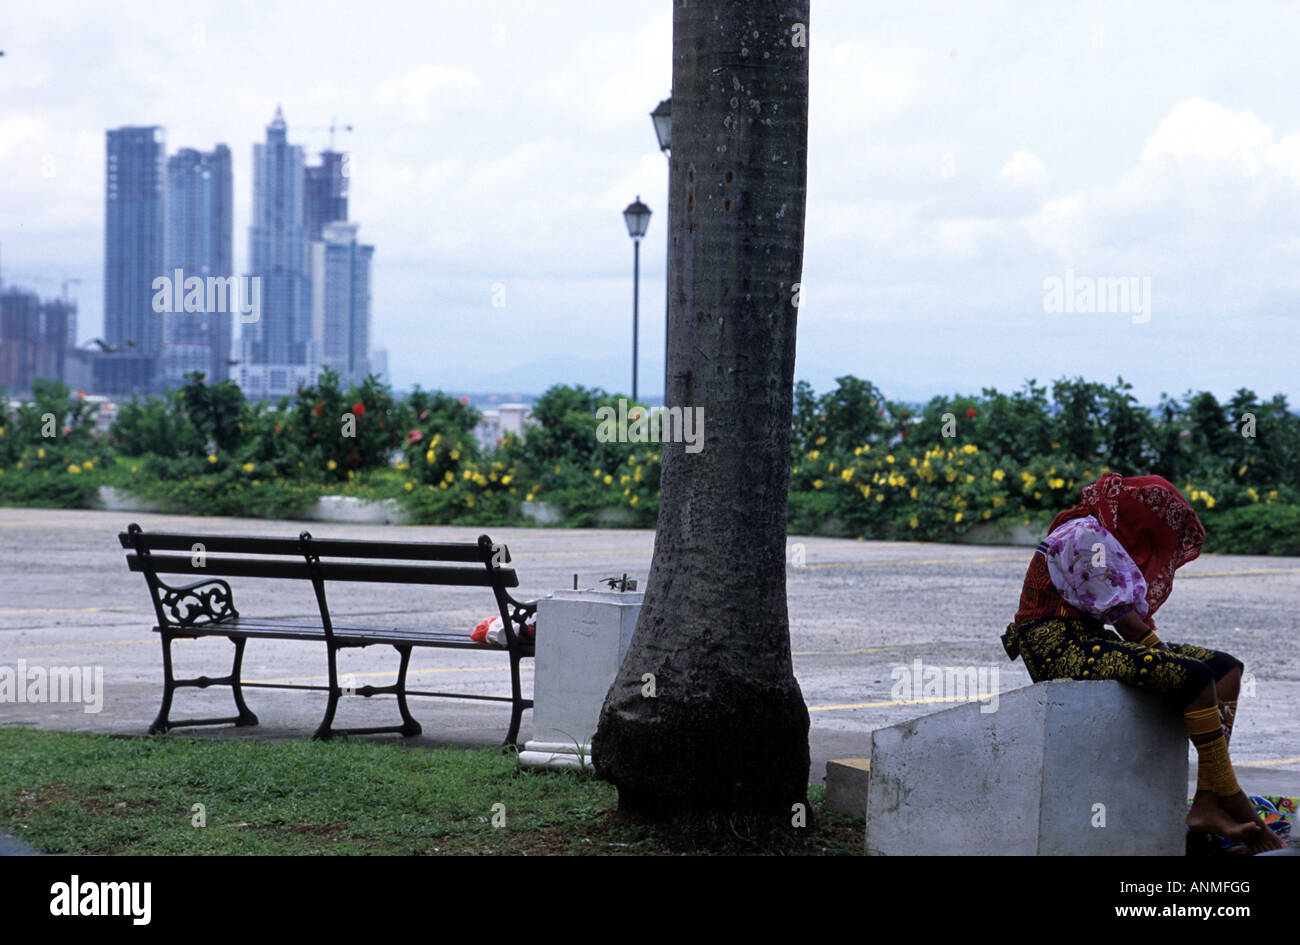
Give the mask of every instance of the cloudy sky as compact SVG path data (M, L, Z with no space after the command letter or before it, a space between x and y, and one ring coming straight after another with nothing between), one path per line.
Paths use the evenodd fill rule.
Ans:
M896 3L812 0L809 211L796 376L823 390L844 373L870 378L895 397L911 398L1076 375L1107 382L1122 374L1145 402L1193 387L1225 395L1242 385L1300 403L1300 70L1294 57L1300 5L1264 2ZM662 374L666 169L647 114L671 89L671 4L666 0L591 2L168 2L6 3L0 11L0 255L4 279L55 296L63 279L77 276L82 340L102 331L104 130L126 124L164 125L169 151L226 142L234 153L236 267L244 271L251 200L251 148L280 104L293 142L321 150L332 118L355 128L337 142L352 153L351 215L376 250L373 277L373 343L388 348L393 382L462 390L535 392L560 381L624 390L630 386L631 245L620 212L638 194L655 212L642 253L642 393L655 392ZM1149 311L1045 312L1045 282L1133 277L1150 288ZM504 286L504 306L493 307L494 285Z

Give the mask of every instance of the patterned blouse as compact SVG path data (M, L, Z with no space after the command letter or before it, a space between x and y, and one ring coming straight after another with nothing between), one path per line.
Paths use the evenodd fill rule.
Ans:
M1049 534L1038 550L1044 554L1052 584L1067 603L1081 611L1109 624L1133 612L1143 619L1148 615L1147 584L1138 566L1115 537L1092 515L1068 521Z

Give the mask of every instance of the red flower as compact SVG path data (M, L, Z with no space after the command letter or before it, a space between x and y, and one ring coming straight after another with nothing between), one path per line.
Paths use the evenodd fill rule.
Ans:
M322 415L323 411L323 404L317 401L313 407L313 411L314 415L318 417Z
M459 399L459 403L463 405L467 405L471 402L468 396L463 396Z
M430 410L426 409L420 413L419 418L422 421L427 419Z
M275 433L278 434L282 431L282 425L280 424L276 424L275 427Z
M407 436L406 441L408 445L419 442L423 439L423 434L421 430L417 429L412 429Z
M366 413L366 409L363 403L357 402L352 406L351 411L358 419Z
M977 416L978 412L975 408L971 407L966 409L966 418L972 419Z

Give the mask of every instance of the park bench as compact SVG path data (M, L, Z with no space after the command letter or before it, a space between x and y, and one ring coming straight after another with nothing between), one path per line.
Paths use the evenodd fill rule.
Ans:
M517 602L506 589L519 586L507 548L482 535L476 542L410 542L315 539L305 530L296 539L150 532L133 523L119 537L131 571L144 573L156 613L163 652L164 692L160 712L148 731L157 733L180 727L217 724L256 725L259 721L244 702L243 687L328 691L326 712L313 737L324 739L340 734L399 733L408 737L422 732L407 706L407 696L452 698L511 702L512 710L506 745L516 744L523 711L534 705L520 693L520 660L535 657L535 644L517 633L536 612L536 602ZM358 582L491 588L504 625L505 646L474 642L467 631L450 629L341 626L333 623L326 597L326 583ZM332 727L338 703L345 690L340 686L337 665L338 650L380 644L394 647L400 658L396 684L385 686L360 686L351 691L365 697L381 694L395 694L403 724L397 726L343 729ZM406 688L407 669L414 646L505 652L511 664L511 696L416 691ZM328 656L328 686L243 681L240 676L245 643L253 638L323 642ZM314 589L320 619L267 620L239 614L227 576L309 581ZM176 679L173 673L171 643L177 638L227 637L235 646L233 666L228 676ZM170 716L173 694L182 687L228 686L239 714L233 717L173 720ZM194 575L202 579L178 587L165 583L158 575Z

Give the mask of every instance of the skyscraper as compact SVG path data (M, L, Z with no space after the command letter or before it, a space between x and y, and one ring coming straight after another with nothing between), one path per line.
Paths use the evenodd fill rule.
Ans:
M145 392L153 388L155 361L162 344L162 321L152 309L153 280L164 273L164 195L165 154L163 129L157 126L127 127L107 131L105 235L104 334L108 344L131 350L131 370L120 377L127 390L116 392Z
M305 170L304 208L306 237L309 242L320 240L326 223L348 220L348 180L344 172L344 153L328 150L321 152L321 165L308 166Z
M167 161L167 247L165 275L173 278L206 277L230 278L233 273L232 232L232 190L231 155L226 145L220 143L210 152L182 148ZM213 306L214 310L195 312L172 312L155 316L163 320L164 332L161 366L162 382L167 386L183 385L185 373L202 370L211 384L228 378L233 315L227 306Z
M261 313L259 321L243 326L246 340L245 358L257 366L285 366L305 364L309 353L311 305L303 206L304 162L302 147L287 144L287 127L280 107L267 127L265 144L254 144L254 183L253 222L250 228L250 275L261 279Z
M41 302L37 294L12 286L0 291L0 388L10 394L29 391L33 380L39 378L61 381L64 377L66 359L70 348L68 342L69 320L75 318L76 305L62 300Z
M322 239L311 244L313 303L313 342L320 365L338 370L344 383L358 383L370 373L369 352L370 328L370 271L374 247L357 243L358 223L332 222L323 226Z

